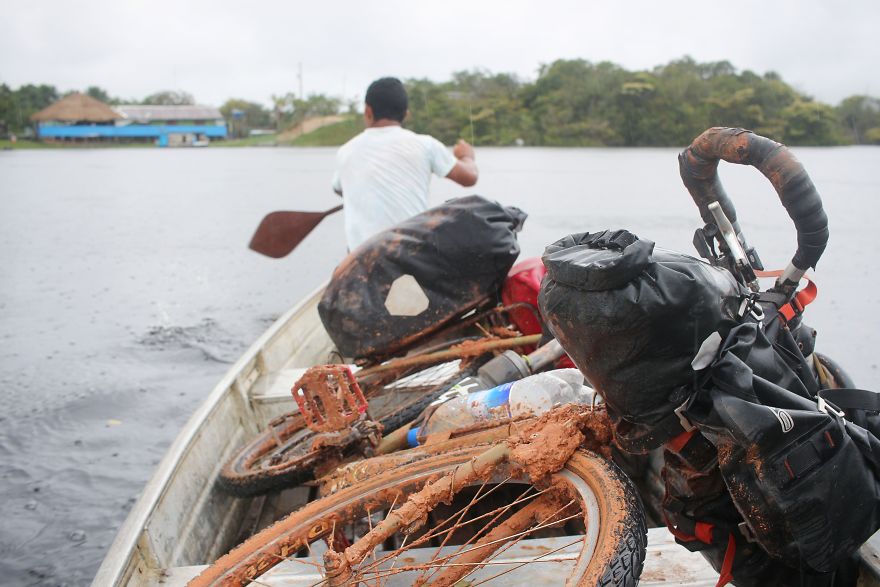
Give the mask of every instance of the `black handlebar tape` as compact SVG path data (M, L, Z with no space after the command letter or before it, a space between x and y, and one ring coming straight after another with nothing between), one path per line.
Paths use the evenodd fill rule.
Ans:
M791 263L799 269L805 270L816 265L827 244L829 234L827 217L823 209L821 198L803 166L785 146L747 130L736 128L715 127L707 130L694 140L679 156L680 173L683 181L699 209L705 223L715 222L707 206L714 201L718 202L738 234L740 230L734 205L724 190L717 173L718 162L722 159L730 163L754 166L769 179L796 228L798 247Z

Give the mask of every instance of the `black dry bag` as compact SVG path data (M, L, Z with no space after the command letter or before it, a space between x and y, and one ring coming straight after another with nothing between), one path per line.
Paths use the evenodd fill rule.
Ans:
M543 258L547 271L539 298L540 309L551 330L579 368L604 398L615 423L617 441L627 450L641 452L658 446L682 430L674 413L687 398L694 373L691 364L703 341L723 323L734 319L742 288L728 272L686 255L656 248L653 242L639 238L627 230L573 234L547 246Z
M475 195L449 201L403 222L374 236L349 254L337 267L318 307L323 324L342 355L355 358L387 356L432 332L484 302L497 296L504 279L520 252L516 236L527 216L523 211Z

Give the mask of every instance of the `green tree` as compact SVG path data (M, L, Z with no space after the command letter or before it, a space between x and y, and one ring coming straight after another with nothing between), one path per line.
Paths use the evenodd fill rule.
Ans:
M430 134L447 145L456 141L464 127L468 125L468 100L464 94L456 93L451 83L438 84L426 79L408 79L406 83L409 99L409 116L405 122L407 127L420 134Z
M298 124L309 118L317 116L326 116L338 114L342 107L342 100L337 97L333 97L322 94L311 94L305 99L300 99L293 92L278 96L272 96L273 106L273 114L279 129L289 128Z
M28 84L21 86L16 90L12 90L9 86L3 83L0 87L0 132L4 133L27 134L30 128L30 116L52 104L60 98L58 91L54 86L43 84L38 85Z
M618 107L617 102L622 85L630 80L630 74L615 64L604 62L595 65L587 61L579 60L560 60L540 68L538 78L534 84L524 91L526 105L534 118L539 144L567 146L584 146L608 144L622 144L626 141L621 135L620 120L623 116Z
M865 135L865 141L867 144L880 145L880 126L866 130Z
M0 85L0 137L6 138L17 118L17 103L14 98L13 92L9 86L4 83Z
M862 95L854 95L843 100L836 110L845 134L850 141L856 144L869 144L877 142L869 137L870 131L874 129L880 130L880 99Z
M195 100L193 96L187 92L179 91L165 90L147 96L141 103L145 105L191 105L195 104Z
M837 118L834 110L828 105L816 102L804 100L797 100L783 110L783 116L785 127L784 135L781 140L789 145L830 145L839 144L838 127L836 126Z
M236 137L240 137L247 136L250 131L254 129L266 129L272 127L272 122L271 113L260 104L240 99L228 99L220 108L220 110ZM241 112L239 117L233 116L234 112Z
M110 104L114 103L114 101L107 92L103 89L97 86L90 86L86 89L85 94L106 104Z

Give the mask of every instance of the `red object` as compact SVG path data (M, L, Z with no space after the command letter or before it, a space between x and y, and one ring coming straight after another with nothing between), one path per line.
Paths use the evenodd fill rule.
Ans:
M814 301L818 293L818 289L815 283L809 277L804 276L808 284L803 290L798 291L790 302L780 307L778 311L786 323L803 312L806 306ZM782 270L774 270L772 271L757 271L755 272L758 277L778 277L782 275Z
M524 307L518 307L509 312L510 318L519 331L526 335L543 333L543 320L540 315L538 308L538 296L543 278L547 271L539 257L533 257L515 264L510 270L502 287L501 296L504 306L520 303L528 304L532 308ZM568 356L564 355L556 362L556 368L577 368ZM525 349L529 352L535 349Z
M527 259L516 264L511 268L503 285L501 293L502 302L506 305L521 303L532 305L533 311L524 307L516 308L510 311L510 317L516 327L525 335L542 333L542 321L539 316L538 309L538 295L543 277L547 272L540 258L535 257Z

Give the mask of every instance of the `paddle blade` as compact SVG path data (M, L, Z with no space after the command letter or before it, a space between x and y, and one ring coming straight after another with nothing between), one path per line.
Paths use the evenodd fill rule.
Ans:
M249 244L249 248L264 255L274 258L281 258L287 255L297 247L302 241L321 221L326 216L342 208L339 207L323 212L276 211L265 216L255 232Z

